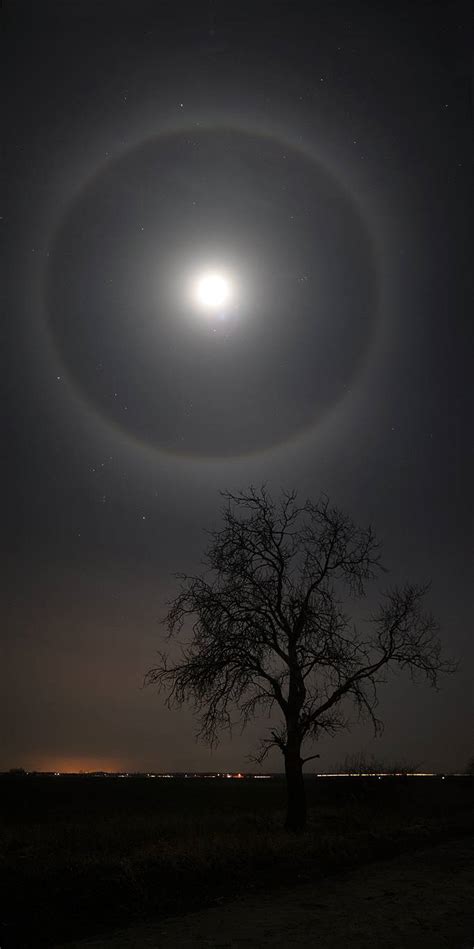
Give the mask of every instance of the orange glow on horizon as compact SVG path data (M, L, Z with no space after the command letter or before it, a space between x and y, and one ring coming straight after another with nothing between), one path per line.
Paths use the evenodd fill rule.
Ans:
M45 756L35 760L30 764L28 770L43 772L77 773L84 772L121 772L127 770L127 766L121 761L107 757L81 756L58 756Z

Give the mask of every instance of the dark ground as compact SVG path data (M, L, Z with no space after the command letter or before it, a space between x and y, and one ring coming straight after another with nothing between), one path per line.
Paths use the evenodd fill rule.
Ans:
M97 940L74 944L79 949L159 949L258 949L265 946L280 949L379 949L471 949L474 944L474 837L442 844L340 873L327 880L243 898L181 917L167 919L148 926L139 925ZM62 949L75 949L70 944Z
M73 777L0 777L2 843L0 863L2 946L45 946L104 934L118 928L181 915L224 902L263 894L277 905L281 897L270 895L288 884L321 886L353 868L368 867L372 862L429 847L456 840L463 847L474 833L473 779L463 778L307 779L310 820L307 833L296 837L282 830L285 788L283 781L174 780Z

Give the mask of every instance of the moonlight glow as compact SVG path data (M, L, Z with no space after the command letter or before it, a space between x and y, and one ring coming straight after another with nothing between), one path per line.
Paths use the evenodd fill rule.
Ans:
M230 302L232 295L232 289L231 284L227 277L221 273L212 271L201 274L196 281L194 289L194 296L195 300L201 308L212 311L219 309Z

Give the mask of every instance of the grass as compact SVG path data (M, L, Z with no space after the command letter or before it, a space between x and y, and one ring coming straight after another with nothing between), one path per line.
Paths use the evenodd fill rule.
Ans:
M46 946L70 938L89 935L147 917L182 912L250 890L315 879L345 867L474 831L473 778L320 779L307 781L309 825L305 833L296 837L282 830L285 793L284 781L172 780L28 776L0 775L1 813L0 890L4 904L0 918L4 929L0 945Z

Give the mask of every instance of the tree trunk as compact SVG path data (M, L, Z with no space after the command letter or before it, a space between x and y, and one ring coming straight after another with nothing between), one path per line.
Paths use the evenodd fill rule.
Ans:
M285 769L287 789L287 812L285 824L286 829L295 832L299 832L305 829L306 825L306 797L303 773L303 763L300 753L300 747L291 750L287 749L285 756Z

